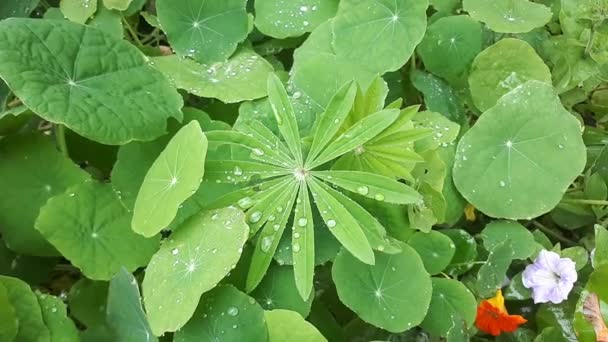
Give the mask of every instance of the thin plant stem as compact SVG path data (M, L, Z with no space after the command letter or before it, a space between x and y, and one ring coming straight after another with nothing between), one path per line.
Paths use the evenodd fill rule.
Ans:
M549 235L558 240L564 244L570 246L574 246L579 245L576 241L569 239L559 232L544 225L539 222L535 221L532 221L532 225L533 225L543 232Z
M56 141L60 151L62 152L62 154L69 158L69 153L66 141L65 134L65 127L60 124L55 126L55 133Z

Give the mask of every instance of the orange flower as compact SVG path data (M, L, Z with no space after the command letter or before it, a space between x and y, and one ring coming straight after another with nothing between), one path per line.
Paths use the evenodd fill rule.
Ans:
M509 315L504 304L504 298L500 289L499 289L495 297L482 301L478 307L477 311L476 324L477 328L484 332L488 333L494 336L498 336L503 332L513 332L521 325L528 321L519 315Z

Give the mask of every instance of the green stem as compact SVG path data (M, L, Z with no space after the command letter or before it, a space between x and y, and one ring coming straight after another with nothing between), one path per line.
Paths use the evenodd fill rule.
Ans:
M134 42L138 44L138 46L142 47L144 46L138 36L134 29L131 26L124 16L121 17L123 23L130 35Z
M62 154L69 158L69 152L67 146L65 135L65 128L63 125L59 124L55 126L55 133L56 141L60 151L62 152Z
M580 204L586 204L595 205L608 206L608 201L604 200L581 199L564 199L561 201L565 203Z
M558 231L557 231L542 224L536 221L532 221L532 224L540 230L558 240L564 244L570 246L575 246L579 244L577 242L566 237Z

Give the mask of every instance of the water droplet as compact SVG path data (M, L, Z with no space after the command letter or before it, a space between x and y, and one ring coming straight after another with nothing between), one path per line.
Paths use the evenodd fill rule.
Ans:
M260 211L256 211L252 213L251 214L249 217L249 221L252 223L256 223L260 220L262 216L262 212Z
M283 211L283 207L282 206L278 206L276 209L276 211L280 213L281 212Z
M383 201L385 198L385 196L381 194L377 194L373 197L378 201Z
M335 220L331 219L327 221L326 224L328 228L334 228L337 224L337 222Z
M269 236L267 236L263 238L261 242L261 248L262 252L267 253L270 249L273 243L273 237Z
M241 176L243 173L242 169L240 167L236 166L235 167L233 172L235 176Z
M239 312L238 308L232 306L227 309L227 314L234 317L235 316L237 316Z
M176 255L180 252L179 251L177 248L173 248L175 249L172 249L171 253L173 254L171 255Z
M211 251L212 255L213 254L217 253L217 248L213 248Z
M300 218L298 221L298 225L302 227L306 226L306 225L308 222L309 221L305 218Z
M298 253L299 252L301 248L299 243L294 243L296 244L293 244L292 248L294 253Z
M263 156L265 153L264 151L258 148L254 148L252 151L255 155L259 156Z
M357 192L362 195L367 195L369 192L369 188L366 186L361 186L357 188Z
M211 216L212 221L213 220L217 220L219 216L219 214L215 213Z
M273 227L274 231L278 231L280 227L280 225L278 224L277 224L273 225Z
M384 250L385 249L383 245L379 245L377 248L378 251L383 252Z
M300 233L296 233L298 232L294 233L293 237L296 239L300 238Z
M252 206L253 204L253 202L251 198L249 197L245 197L237 201L238 206L242 208L242 209L246 209Z
M559 149L563 149L564 147L564 145L560 144L558 146Z
M505 181L501 180L499 183L500 187L505 187L506 185Z
M268 218L267 220L271 222L275 220L276 218L277 217L273 214L271 214Z

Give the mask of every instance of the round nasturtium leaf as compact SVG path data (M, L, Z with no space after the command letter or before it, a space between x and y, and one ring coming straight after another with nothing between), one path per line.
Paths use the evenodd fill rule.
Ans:
M11 303L8 294L8 292L4 285L0 284L0 340L7 341L13 341L16 336L18 332L18 320L15 309Z
M266 84L268 77L274 70L271 64L265 59L249 49L242 48L226 61L206 64L200 64L192 60L173 55L152 58L153 65L168 77L173 80L176 86L200 97L216 98L225 103L233 103L261 98L267 96L267 89Z
M106 325L106 302L108 295L108 291L109 283L104 281L93 281L85 278L81 278L72 286L68 295L68 304L71 316L83 324L88 328L92 328Z
M132 227L135 232L147 237L154 236L169 225L176 215L181 204L194 194L199 187L203 177L205 160L208 142L197 121L192 121L181 129L171 140L163 151L149 169L143 181L136 200L133 212Z
M133 232L129 227L130 215L119 200L110 185L90 181L69 189L64 193L50 199L45 206L41 208L35 227L64 257L81 270L87 278L97 280L108 280L119 271L122 265L130 271L146 265L159 246L159 237L145 238Z
M375 265L367 265L357 259L343 248L334 261L332 275L340 300L366 322L392 332L402 332L421 323L426 315L431 299L432 285L430 276L425 269L420 257L412 247L403 244L401 253L392 255L375 252Z
M486 226L481 233L485 248L488 250L494 249L496 245L505 241L506 240L510 240L514 259L525 259L533 255L537 248L537 244L532 234L527 228L515 221L493 221Z
M426 12L428 5L428 0L363 0L353 7L341 13L333 19L333 32L334 38L332 44L336 54L358 62L377 72L394 71L401 67L410 57L424 36L426 29Z
M15 309L16 317L18 321L18 330L14 341L50 341L50 333L44 322L39 303L36 296L27 283L24 282L19 279L5 276L0 276L0 286L5 287L8 300L10 304Z
M484 0L464 0L463 5L463 9L473 18L485 23L491 30L501 33L521 33L528 32L535 28L543 26L549 22L552 17L552 13L550 9L544 5L525 0L494 0L490 1Z
M232 55L237 48L237 44L245 40L249 31L249 18L245 8L247 0L202 1L198 0L157 0L156 4L157 8L158 19L167 36L173 50L181 56L189 56L202 63L222 62Z
M472 65L468 81L474 102L478 109L484 111L495 105L500 97L528 81L533 80L543 81L551 85L551 73L548 67L528 43L520 39L507 38L499 41L478 54Z
M60 298L54 296L36 292L37 299L39 304L44 322L50 333L51 338L50 341L79 341L79 332L71 318L68 317L66 305L64 303Z
M264 311L254 299L230 285L222 285L203 295L193 316L184 327L175 333L174 342L195 342L207 340L267 342L268 338L268 332L264 315Z
M474 266L473 262L476 260L478 254L476 241L469 233L461 229L444 229L439 232L449 237L456 247L454 255L450 263L444 272L452 276L462 275Z
M52 197L63 192L69 187L83 182L89 178L88 174L59 152L56 148L52 138L38 134L24 134L4 138L0 143L0 206L0 231L7 246L12 250L22 254L38 256L56 256L59 252L33 227L41 207Z
M97 1L91 0L61 0L59 6L60 9L64 17L72 21L80 24L84 24L97 10Z
M273 264L268 270L264 278L258 286L251 294L260 304L265 310L284 309L297 312L303 317L307 317L310 312L313 299L314 299L314 290L311 292L308 300L304 301L298 291L296 287L293 267L289 266L280 266Z
M452 326L456 317L460 317L465 320L467 326L472 326L476 316L477 302L474 296L463 283L452 279L432 278L432 297L428 312L424 320L421 325L422 328L434 335L441 336L445 336Z
M295 342L327 342L327 339L319 332L315 326L305 320L298 313L288 310L276 309L278 310L265 311L265 316L268 329L268 342L282 342L286 341Z
M497 218L524 219L539 216L552 210L562 198L568 187L582 171L586 162L586 149L581 136L580 122L565 109L549 84L536 81L531 81L512 91L499 100L497 104L482 115L472 128L465 133L458 144L453 176L457 188L466 199L484 214Z
M165 133L167 119L171 117L181 120L182 98L165 77L148 64L145 56L134 46L126 41L107 34L98 29L63 20L10 19L0 22L0 75L19 99L33 111L48 121L63 124L80 135L95 141L112 145L124 144L132 140L151 140Z
M450 16L439 19L428 27L427 32L417 49L427 70L436 75L449 80L457 79L465 73L476 55L481 51L483 42L482 27L480 23L472 19L466 15L460 15L456 16Z
M313 30L319 25L334 16L338 8L339 0L302 0L298 1L284 0L256 0L254 4L255 6L255 25L259 31L266 35L276 38L296 37Z
M189 219L176 230L153 257L148 266L143 283L144 302L152 330L157 336L167 331L175 331L185 325L196 309L200 296L216 286L218 282L224 278L236 264L240 257L243 247L249 235L249 228L241 211L233 207L217 210L200 212Z
M448 266L454 255L456 250L456 246L450 238L443 234L433 230L427 233L421 232L416 232L407 242L421 257L427 271L431 274L436 274L444 270Z

